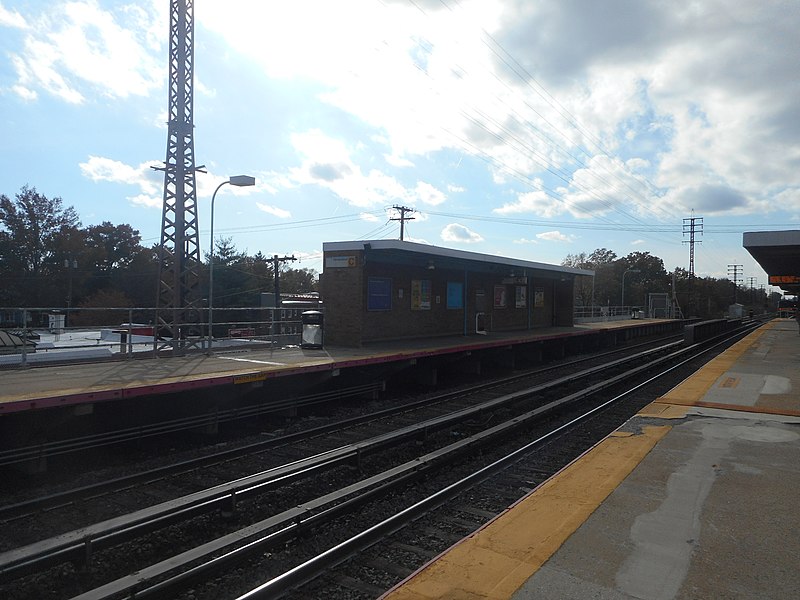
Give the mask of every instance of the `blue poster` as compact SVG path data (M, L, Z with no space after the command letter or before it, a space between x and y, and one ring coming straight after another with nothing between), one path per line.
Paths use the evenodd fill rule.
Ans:
M368 279L368 288L367 309L376 311L385 310L391 310L391 300L392 280L389 278L382 278L372 277Z
M464 305L463 302L463 284L460 282L447 282L447 309L462 309Z

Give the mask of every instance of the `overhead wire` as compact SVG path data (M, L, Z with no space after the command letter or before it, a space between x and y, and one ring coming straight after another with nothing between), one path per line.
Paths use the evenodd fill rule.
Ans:
M628 213L620 207L613 204L608 200L600 196L593 190L580 185L573 179L565 178L563 172L559 174L560 168L554 166L552 162L543 157L539 153L538 157L540 161L544 158L543 163L547 171L563 180L569 185L578 190L588 194L594 198L602 205L612 211L618 212L629 219L643 223L639 217ZM499 143L511 145L508 140L503 138L503 136L489 129L486 124L462 111L462 114L477 126L481 127L484 131L497 138ZM526 125L535 132L539 132L538 138L545 140L551 144L554 144L553 140L547 136L543 136L540 129L534 126L533 123L526 119ZM587 166L579 159L559 145L555 144L559 151L566 154L584 166ZM542 117L548 125L559 133L564 139L569 140L570 138L556 126ZM564 202L563 198L558 194L551 191L553 190L548 190L548 196L557 201ZM496 99L513 113L518 115L518 113L497 95L494 95ZM610 171L608 172L624 183L628 188L635 192L627 183L614 173ZM432 46L430 42L426 40L428 46L427 48L423 45L424 50L430 54L432 51ZM430 78L430 74L419 66L418 64L414 63L414 66ZM490 73L507 88L510 90L512 89L495 74ZM597 179L608 182L597 175L594 170L587 170ZM455 66L459 68L461 72L467 74L470 72L457 63ZM675 241L671 239L661 239L660 241L669 244L675 244ZM525 100L524 103L536 113L541 116L542 115ZM522 79L521 75L509 65L509 67L516 75ZM491 162L496 165L499 161L496 157L492 157ZM426 12L417 5L414 4L422 13L428 16ZM497 55L496 51L487 44L485 45ZM488 119L487 115L478 112L484 119ZM471 144L477 151L484 152ZM498 58L507 62L504 58L498 55ZM443 3L449 10L453 9ZM496 121L492 119L496 125L500 125ZM505 132L510 133L506 127ZM583 150L584 153L588 155L587 151ZM484 30L482 30L487 35L489 34ZM533 149L527 147L529 151ZM574 118L571 122L575 123ZM452 135L454 133L448 132ZM540 188L541 186L536 186Z
M503 53L505 57L483 39L482 43L522 81L542 98L563 118L585 138L589 139L603 155L616 160L624 165L623 161L602 146L602 141L581 126L577 118L573 115L554 97L492 36L485 29L481 28L482 33ZM593 190L580 185L572 178L565 180L562 168L554 172L552 160L543 162L547 170L578 190L587 193L608 209L615 211L632 220L644 224L643 219L631 214L599 195ZM564 148L528 119L524 119L530 133L554 147L562 154L570 157L584 168L591 177L610 186L610 182L599 174L597 168L590 168L578 157ZM652 215L654 203L650 202L645 206L636 197L646 198L641 191L633 189L629 182L614 171L604 168L612 177L618 181L635 196L625 193L625 197ZM543 115L522 96L524 105L537 115L564 139L571 142L571 138L562 130ZM645 178L628 172L629 177L643 186L653 196L658 196L654 189L654 185ZM681 243L675 239L654 235L652 229L645 229L646 237L658 240L671 246ZM660 203L655 203L656 212L666 214L666 218L677 220L679 217L670 211L666 213ZM489 72L500 84L513 93L518 93L495 73ZM517 111L497 96L494 96L518 118L522 117ZM474 123L493 135L498 135L476 119L470 118ZM548 196L556 200L560 200L560 196L544 189ZM578 149L587 156L593 156L583 147L578 144ZM430 54L432 44L426 40L428 47L424 49ZM452 7L440 0L441 4L453 12ZM425 16L429 16L422 8L414 4ZM468 73L461 65L457 65L462 72ZM490 162L496 163L494 156ZM534 88L531 81L539 88ZM540 153L537 158L543 158ZM518 71L524 72L525 76ZM513 61L513 66L509 61ZM414 65L419 69L419 65Z

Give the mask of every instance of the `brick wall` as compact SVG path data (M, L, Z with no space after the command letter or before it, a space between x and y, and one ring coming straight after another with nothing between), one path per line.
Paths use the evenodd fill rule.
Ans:
M464 282L465 273L461 270L435 269L370 261L365 265L363 251L325 252L325 265L321 283L325 312L325 344L357 347L366 342L474 333L479 290L483 292L483 311L486 315L486 326L489 331L524 331L530 328L572 325L572 280L568 277L563 281L547 277L527 277L527 284L502 284L503 276L499 273L468 273L466 289L466 321L464 309L447 309L447 282ZM370 278L389 279L390 308L386 311L368 307L368 285ZM412 309L412 284L414 280L430 282L430 307L425 309ZM517 307L517 287L524 287L524 306ZM505 294L505 307L496 306L495 298ZM538 292L541 306L535 306Z
M351 346L361 345L363 315L365 308L365 301L363 277L363 252L355 251L326 253L324 257L324 269L321 281L321 289L325 314L324 329L324 344ZM353 259L353 266L330 266L329 257L342 264L346 264L345 259Z

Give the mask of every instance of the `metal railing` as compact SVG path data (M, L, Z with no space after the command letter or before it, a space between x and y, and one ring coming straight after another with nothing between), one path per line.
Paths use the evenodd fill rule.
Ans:
M196 321L177 326L177 335L174 339L165 335L165 329L157 327L158 315L155 308L128 307L122 308L0 307L0 345L0 368L11 366L29 366L40 363L67 362L86 362L151 357L167 357L208 350L209 333L215 353L245 347L278 348L300 344L302 332L301 314L310 307L292 307L283 308L213 308L213 332L209 332L209 308L192 311Z
M575 306L573 310L573 318L575 323L586 322L594 322L645 318L645 312L641 306L603 306L595 305L593 306Z

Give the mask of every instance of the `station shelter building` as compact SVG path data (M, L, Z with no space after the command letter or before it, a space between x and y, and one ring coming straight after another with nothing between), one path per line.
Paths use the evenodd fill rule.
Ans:
M478 335L493 331L502 332L524 331L557 326L571 327L573 323L574 279L578 276L594 276L592 271L458 250L399 240L372 240L323 243L324 264L321 285L325 314L325 344L356 347L366 343L439 336Z

